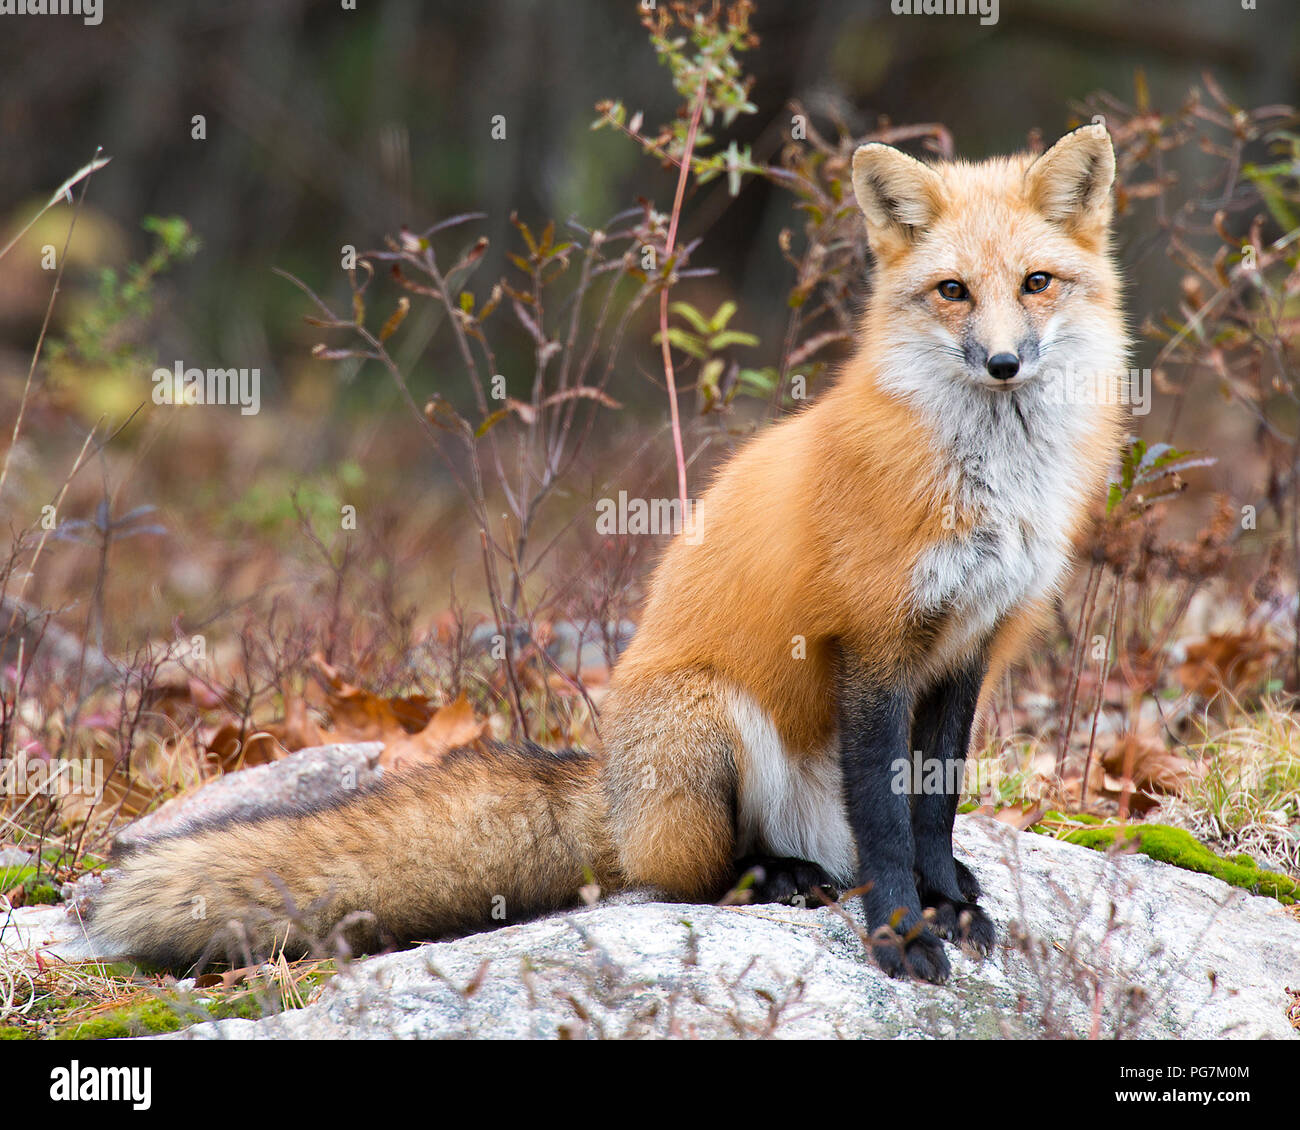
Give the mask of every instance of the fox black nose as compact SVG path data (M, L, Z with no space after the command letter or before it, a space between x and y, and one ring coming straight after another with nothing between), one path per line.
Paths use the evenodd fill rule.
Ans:
M997 380L1010 380L1016 376L1020 367L1020 359L1013 353L999 353L989 358L986 365L988 373Z

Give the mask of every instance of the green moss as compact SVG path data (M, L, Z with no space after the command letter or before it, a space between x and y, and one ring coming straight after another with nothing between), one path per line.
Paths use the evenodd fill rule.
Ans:
M47 905L59 902L61 897L59 890L47 876L45 876L26 885L26 894L25 899L26 905Z
M34 1039L35 1037L25 1029L14 1026L6 1026L0 1026L0 1041L7 1040L21 1040Z
M36 878L38 872L34 866L0 868L0 892L8 891L15 887L26 883Z
M20 887L23 891L23 905L36 905L51 904L60 901L60 891L49 874L42 874L33 866L0 869L0 892L6 892Z
M253 1020L261 1019L267 1014L254 993L246 993L223 1000L213 1001L209 1009L210 1016L214 1020L234 1018Z
M158 999L141 1002L104 1013L80 1023L70 1024L56 1033L56 1039L82 1040L123 1038L175 1031L183 1026L183 1020L166 1000Z
M95 967L98 974L103 977L120 979L124 982L131 982L139 977L139 967L137 963L130 961L119 961L115 962L100 962Z
M280 1009L279 997L275 996L267 1006L267 989L238 992L228 996L195 998L168 994L110 1011L80 1022L63 1022L54 1038L81 1040L120 1038L175 1031L206 1020L238 1019L259 1020ZM321 969L299 983L299 990L305 998L313 984L321 983L334 973L334 969ZM84 1007L84 1001L65 1001L68 1007ZM57 1017L50 1017L58 1024Z
M92 1015L90 1010L104 999L103 992L78 992L60 996L42 995L33 1005L20 1032L38 1030L41 1037L69 1040L113 1039L172 1032L209 1020L237 1019L259 1020L309 998L315 989L338 972L333 962L322 962L295 978L294 1003L286 1004L277 987L256 977L237 991L209 990L179 991L172 985L153 985L150 997L135 996L132 1003ZM131 961L97 965L96 972L122 990L138 994L142 987L139 966ZM17 1039L22 1035L11 1035L0 1025L0 1038Z
M1283 874L1262 870L1247 854L1228 858L1217 855L1185 830L1157 824L1128 825L1125 845L1136 844L1136 849L1151 858L1192 871L1213 876L1232 885L1291 904L1300 901L1300 883ZM1121 829L1114 825L1074 830L1063 837L1066 841L1097 850L1110 850Z

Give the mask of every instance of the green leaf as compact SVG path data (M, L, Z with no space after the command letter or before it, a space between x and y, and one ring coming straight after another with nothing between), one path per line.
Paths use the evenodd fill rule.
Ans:
M669 305L670 312L678 315L691 323L694 328L702 335L708 333L712 327L707 319L689 303L682 301L675 301Z
M754 334L738 331L725 331L712 336L708 342L709 348L714 351L718 351L731 345L758 346L759 340Z
M765 394L769 394L775 389L777 381L775 371L769 370L741 369L738 375L738 381L760 391Z
M709 329L715 332L724 330L738 308L736 303L728 300L722 303L709 322Z
M677 328L669 328L668 337L670 344L693 357L703 360L708 356L708 352L699 339Z

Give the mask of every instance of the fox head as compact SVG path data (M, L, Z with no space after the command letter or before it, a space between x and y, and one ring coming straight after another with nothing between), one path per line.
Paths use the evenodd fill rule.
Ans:
M1119 281L1109 253L1110 191L1116 164L1106 127L1094 123L1068 134L1040 156L1020 155L978 163L952 162L925 164L885 144L867 144L855 151L852 168L854 193L865 217L876 267L866 325L878 384L887 390L949 410L955 388L965 390L963 401L1009 396L1029 404L1054 381L1115 383L1123 369L1126 345L1119 305Z

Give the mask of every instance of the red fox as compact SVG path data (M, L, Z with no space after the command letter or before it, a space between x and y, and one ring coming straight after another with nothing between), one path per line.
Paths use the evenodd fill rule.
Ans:
M675 538L654 574L640 627L613 675L599 754L491 745L458 750L438 765L388 777L375 789L317 809L200 825L122 852L89 917L92 934L115 951L177 968L221 954L246 957L340 940L354 951L462 932L577 904L580 887L646 888L678 900L717 900L746 872L760 901L860 887L876 960L889 972L941 983L950 973L941 937L987 954L996 939L972 872L954 858L951 840L961 774L928 792L899 787L899 767L919 758L961 768L985 688L1025 642L1066 573L1072 545L1104 491L1123 428L1119 387L1127 357L1118 277L1109 248L1114 154L1104 126L1078 128L1040 156L925 164L881 143L861 146L852 158L852 186L866 221L875 267L858 347L834 386L812 406L766 429L735 453L700 500L696 536ZM1062 395L1062 374L1092 381L1079 399Z

